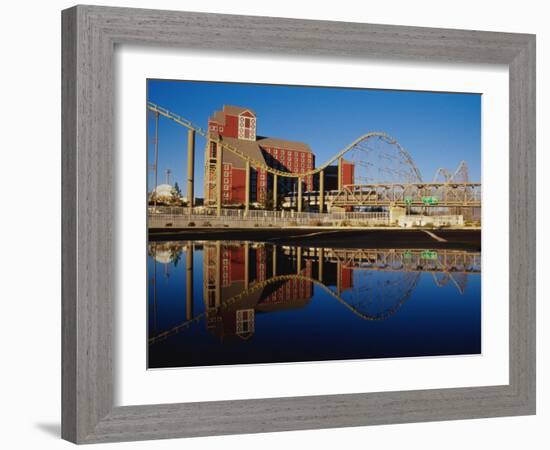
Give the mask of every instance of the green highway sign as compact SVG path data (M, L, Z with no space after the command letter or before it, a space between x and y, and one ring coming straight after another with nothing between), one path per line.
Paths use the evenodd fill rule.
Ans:
M438 255L436 251L429 251L427 250L422 252L421 257L423 259L428 259L432 260L437 259Z
M434 196L425 196L427 197L422 197L422 202L426 205L437 205L438 203L438 198Z

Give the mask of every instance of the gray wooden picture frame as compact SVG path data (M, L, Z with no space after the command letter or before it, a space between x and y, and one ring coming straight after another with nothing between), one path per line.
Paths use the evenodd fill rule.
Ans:
M90 6L76 6L62 12L62 401L62 437L76 443L86 443L263 432L535 414L535 47L535 35L257 17ZM510 218L509 339L509 385L495 386L227 401L131 406L113 406L113 348L115 264L113 260L115 195L113 178L116 149L114 145L114 78L113 57L115 45L128 43L197 49L207 49L274 54L315 55L330 58L387 58L426 61L504 64L509 67Z

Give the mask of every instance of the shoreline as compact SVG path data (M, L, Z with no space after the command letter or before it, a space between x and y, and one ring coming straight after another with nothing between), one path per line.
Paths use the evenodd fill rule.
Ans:
M279 245L293 245L313 247L348 248L397 248L424 249L451 249L477 251L481 251L481 229L421 229L355 228L302 227L293 229L275 228L216 228L148 229L148 242L177 241L190 241L212 240L261 242Z

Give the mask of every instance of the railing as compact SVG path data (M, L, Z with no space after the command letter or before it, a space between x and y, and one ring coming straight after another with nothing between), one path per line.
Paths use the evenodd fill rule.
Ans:
M153 228L201 226L211 226L215 223L236 226L240 224L247 226L253 225L272 226L304 226L308 225L315 226L346 225L385 225L389 223L389 214L385 212L339 212L325 213L285 211L246 210L236 209L222 209L219 216L216 209L200 207L191 208L183 207L176 207L158 206L156 207L149 207L148 212L149 227Z

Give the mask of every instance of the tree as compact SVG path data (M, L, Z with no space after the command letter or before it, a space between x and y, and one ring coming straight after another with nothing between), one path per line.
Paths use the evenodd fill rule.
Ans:
M173 188L173 196L180 198L182 195L181 189L180 188L177 182L178 181L176 181Z

